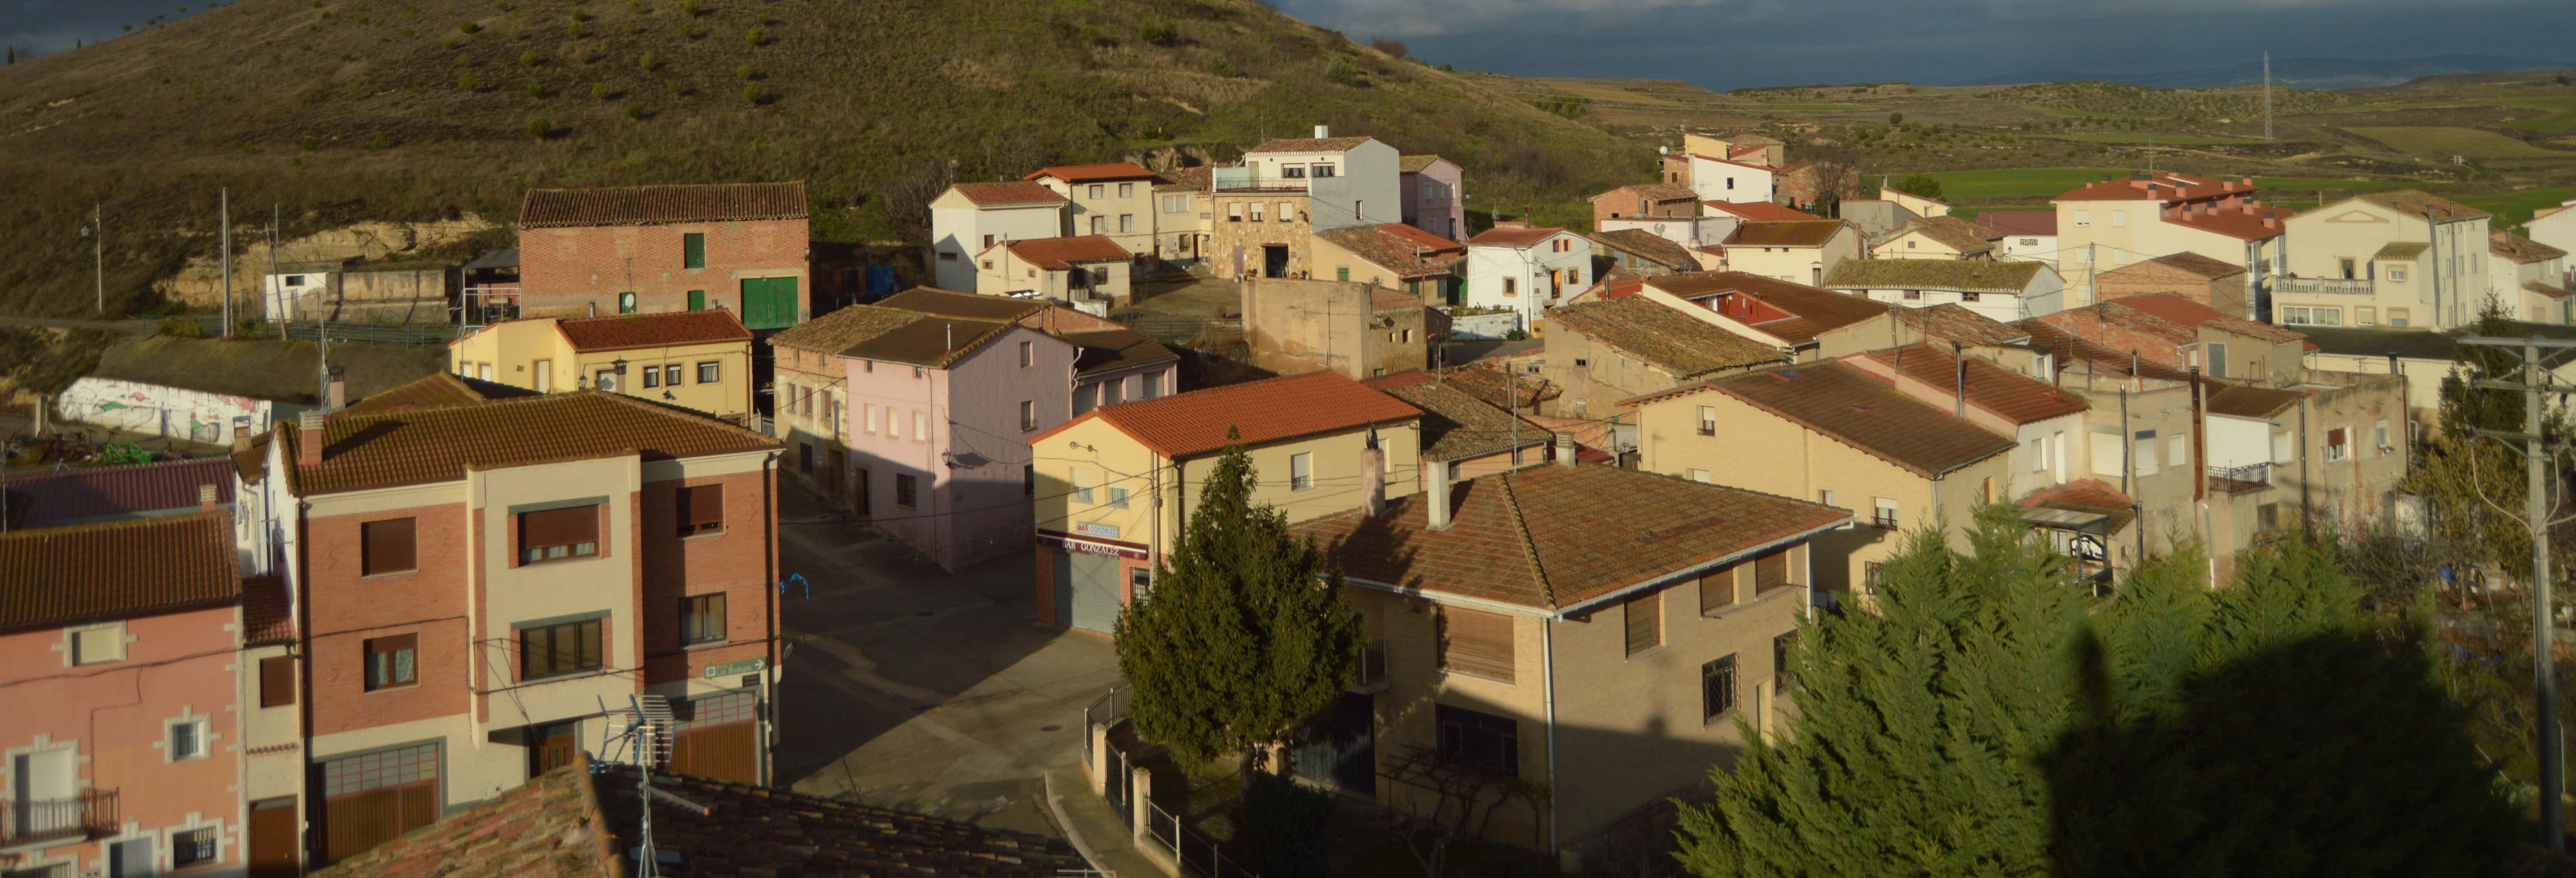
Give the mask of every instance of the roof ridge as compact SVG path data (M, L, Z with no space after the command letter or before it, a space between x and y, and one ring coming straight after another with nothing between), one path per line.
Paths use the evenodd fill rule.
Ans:
M71 534L85 533L126 528L139 528L157 526L174 526L178 522L231 516L231 511L219 508L211 510L196 510L173 515L154 515L66 525L19 528L0 533L0 539L21 539L36 540Z
M1512 477L1523 470L1513 470L1503 473L1501 480L1505 507L1512 520L1517 541L1531 567L1541 592L1551 608L1561 605L1552 583L1547 574L1534 542L1530 536L1530 530L1511 483Z

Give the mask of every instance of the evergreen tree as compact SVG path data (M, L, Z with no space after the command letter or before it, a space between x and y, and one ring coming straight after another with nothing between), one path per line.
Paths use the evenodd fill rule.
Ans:
M1211 470L1176 546L1166 556L1150 598L1131 603L1117 621L1115 646L1122 674L1135 691L1130 713L1139 734L1187 761L1203 764L1216 756L1290 742L1295 725L1328 706L1354 682L1361 635L1358 619L1343 596L1340 576L1323 577L1322 557L1312 544L1291 537L1282 512L1251 501L1256 472L1240 447L1229 449Z
M2215 593L2199 585L2204 562L2192 554L2150 560L2131 573L2119 597L2101 606L2007 509L1983 511L1962 554L1931 533L1915 533L1889 567L1876 612L1821 616L1807 624L1791 662L1800 688L1789 732L1775 745L1752 741L1731 769L1714 771L1714 802L1682 813L1683 863L1698 876L2365 875L2489 872L2513 835L2515 818L2467 739L2462 712L2438 687L2430 642L2422 626L2390 630L2323 551L2302 545L2245 555L2234 584Z

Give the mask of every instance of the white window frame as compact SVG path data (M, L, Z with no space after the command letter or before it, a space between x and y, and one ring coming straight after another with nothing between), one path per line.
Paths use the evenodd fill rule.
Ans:
M165 719L163 732L159 740L154 743L154 747L162 751L165 764L209 758L213 755L215 742L218 738L208 715L184 712L181 716ZM194 727L195 753L180 754L175 746L177 731L182 727Z
M1289 485L1291 491L1301 491L1311 489L1314 483L1311 451L1289 455Z

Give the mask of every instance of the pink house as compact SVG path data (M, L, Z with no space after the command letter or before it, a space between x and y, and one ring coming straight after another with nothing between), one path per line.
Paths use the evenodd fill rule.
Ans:
M252 837L243 796L241 714L258 692L239 685L243 585L237 566L230 514L212 511L10 532L0 537L0 704L0 761L0 872L11 876L154 875L205 867L243 875L253 846L295 840Z
M1464 221L1463 170L1459 165L1438 155L1411 155L1399 157L1400 210L1403 223L1444 238L1463 240L1466 226Z

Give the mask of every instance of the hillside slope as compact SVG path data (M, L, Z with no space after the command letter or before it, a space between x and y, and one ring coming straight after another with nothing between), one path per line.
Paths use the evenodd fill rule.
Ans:
M1181 153L1224 158L1268 136L1301 135L1317 123L1460 161L1473 199L1568 198L1653 174L1648 150L1417 63L1395 59L1245 0L245 0L170 25L0 69L0 188L21 195L0 209L0 233L19 244L0 252L0 312L79 314L90 304L89 245L77 235L94 202L105 202L110 309L151 306L150 282L213 248L216 188L230 187L243 240L281 204L289 236L344 222L477 213L508 221L524 187L804 178L812 183L818 238L849 241L900 234L894 217L936 181L1015 175L1042 164Z

